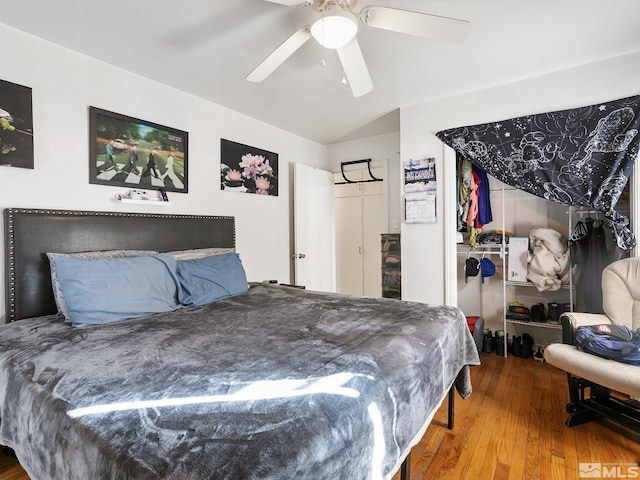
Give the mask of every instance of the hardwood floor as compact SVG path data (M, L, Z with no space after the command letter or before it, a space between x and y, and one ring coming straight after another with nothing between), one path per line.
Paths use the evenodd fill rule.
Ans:
M567 416L565 409L568 398L566 374L547 364L515 357L504 358L495 354L481 353L482 366L472 368L473 393L467 401L456 397L454 430L446 429L447 417L446 402L442 405L422 440L413 450L411 456L411 480L459 479L532 480L579 479L578 469L580 463L599 463L620 467L618 478L625 474L629 466L640 464L640 436L608 422L600 421L569 428L563 424Z
M551 366L534 361L513 357L506 359L495 354L481 353L482 366L472 368L473 395L465 401L457 397L455 403L455 425L453 430L447 430L446 400L442 405L422 440L413 450L411 456L411 480L459 480L463 479L528 480L578 479L579 463L599 463L620 468L613 478L622 478L630 465L640 464L640 436L604 421L594 422L570 428L563 426L566 418L565 408L568 398L565 374ZM29 478L14 459L0 452L0 480L25 480Z
M13 456L8 455L4 450L0 450L0 479L5 480L28 480L29 478Z

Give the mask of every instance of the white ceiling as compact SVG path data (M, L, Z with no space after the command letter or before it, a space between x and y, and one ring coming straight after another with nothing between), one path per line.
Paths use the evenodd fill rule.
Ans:
M314 40L308 42L262 83L248 83L244 77L295 30L311 23L316 14L312 9L287 7L262 0L55 0L0 0L0 22L31 34L187 92L323 144L399 131L399 107L495 85L640 50L640 0L360 0L357 10L368 4L376 4L472 21L472 30L463 45L452 45L367 27L361 23L358 37L374 86L373 92L356 99L342 82L343 74L335 51L325 51L326 66L321 67L322 49Z

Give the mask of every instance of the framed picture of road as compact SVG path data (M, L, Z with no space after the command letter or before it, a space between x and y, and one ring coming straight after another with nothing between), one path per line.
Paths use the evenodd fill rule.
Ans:
M90 147L90 183L125 187L163 190L184 193L188 193L188 133L164 126L93 107L89 107Z
M9 166L21 168L34 169L32 97L32 89L6 81L0 79L0 166Z

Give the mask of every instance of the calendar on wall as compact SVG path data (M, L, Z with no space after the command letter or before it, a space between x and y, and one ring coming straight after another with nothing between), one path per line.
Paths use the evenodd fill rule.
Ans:
M404 192L405 214L405 223L429 223L437 221L436 214L436 196L437 190L436 177L435 158L427 158L419 160L411 160L404 163Z

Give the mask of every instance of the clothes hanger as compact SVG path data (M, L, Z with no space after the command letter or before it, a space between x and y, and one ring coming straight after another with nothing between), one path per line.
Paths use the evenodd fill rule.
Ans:
M582 239L588 235L588 228L584 221L578 220L570 236L570 241L574 242L578 241Z

